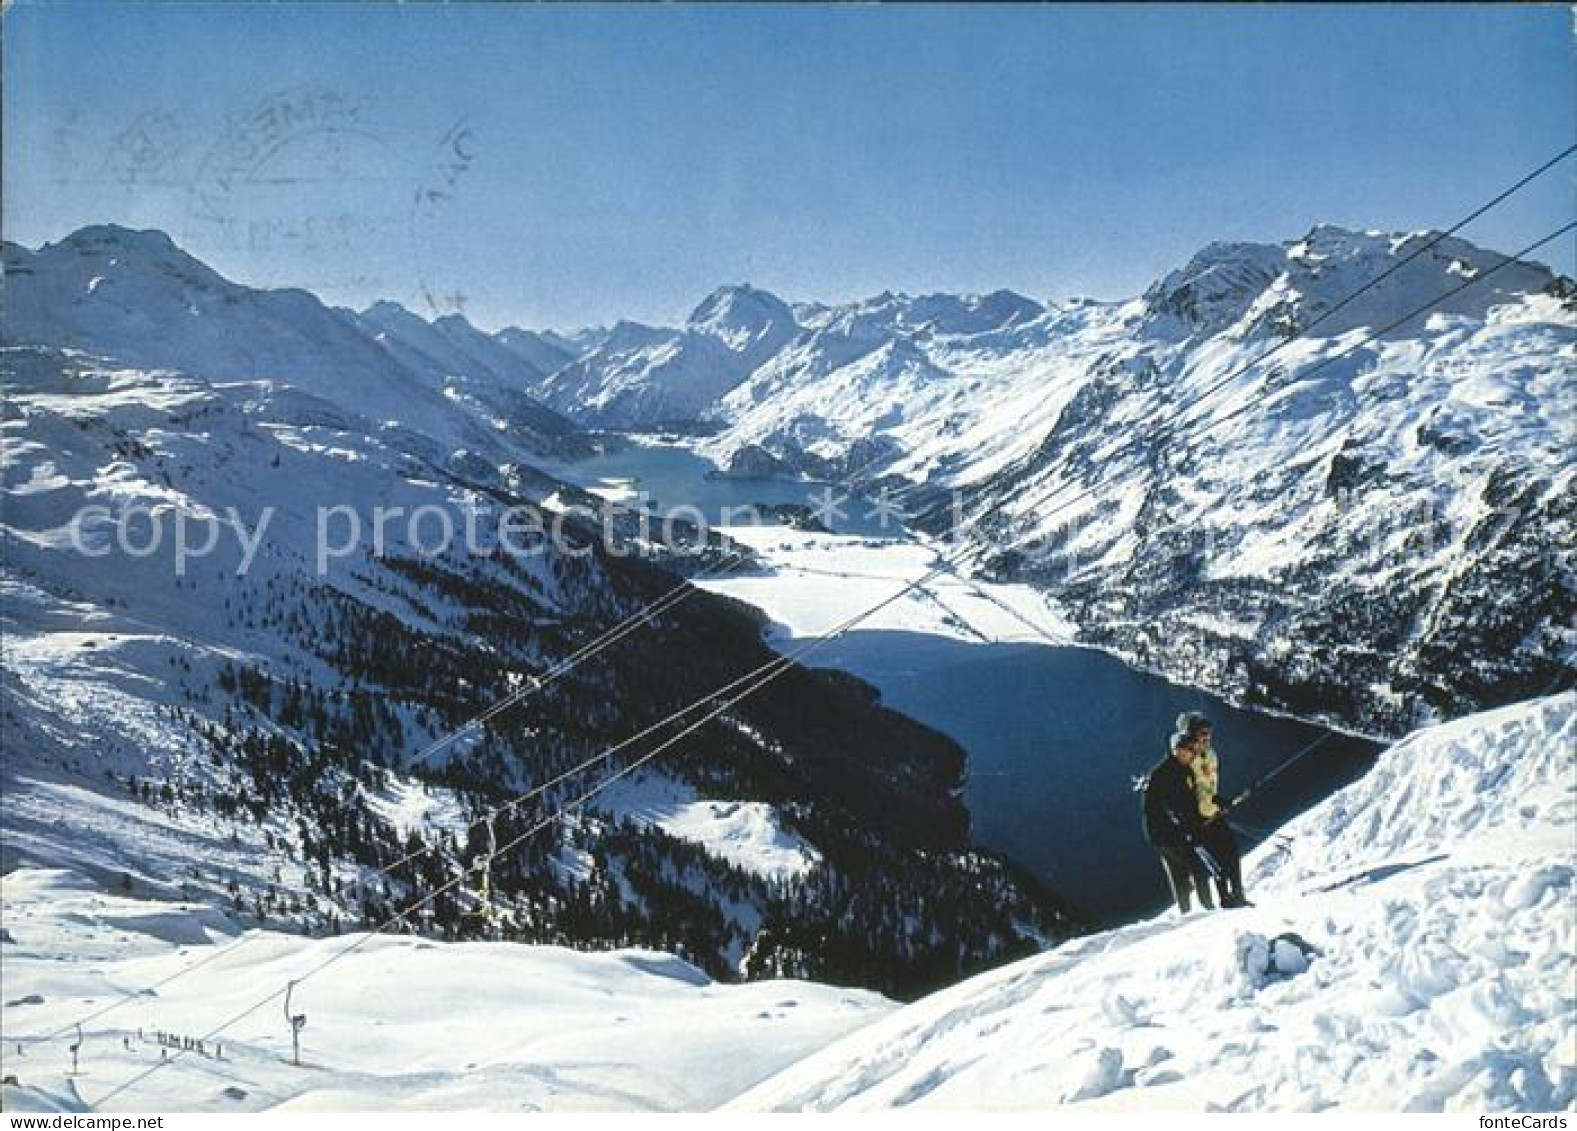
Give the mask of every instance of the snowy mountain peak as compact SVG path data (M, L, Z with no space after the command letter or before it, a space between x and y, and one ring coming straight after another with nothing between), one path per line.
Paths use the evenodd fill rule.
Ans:
M68 247L80 252L115 253L137 254L147 256L165 256L176 255L190 259L175 243L167 233L158 229L134 229L112 224L86 226L71 233L50 247Z
M1215 331L1236 322L1254 300L1284 273L1288 257L1284 248L1268 244L1213 242L1194 255L1185 266L1166 275L1145 293L1145 302L1154 315L1175 317L1194 331Z
M793 312L788 305L774 295L746 284L722 286L700 303L687 319L689 329L716 337L738 354L769 352L779 347L797 332L798 326Z
M148 288L195 288L204 292L220 291L234 286L202 262L179 248L166 232L154 229L138 230L107 224L84 227L35 251L7 242L3 248L7 274L48 277L54 287L65 289L75 297L106 299L109 293L96 294L99 287L112 282L119 294L110 301L125 303L129 294ZM13 317L8 310L9 325L26 324L31 320L24 301L23 310Z
M1155 325L1173 322L1187 334L1211 335L1240 325L1242 332L1288 333L1316 322L1349 296L1369 288L1319 325L1323 337L1358 328L1383 328L1447 294L1487 269L1498 268L1492 281L1434 304L1434 312L1483 318L1490 308L1548 289L1557 276L1539 263L1515 263L1500 268L1506 257L1451 236L1421 250L1439 234L1428 230L1408 233L1351 230L1335 225L1317 225L1301 238L1280 243L1218 242L1209 244L1180 269L1165 276L1145 293L1144 301ZM1401 333L1417 332L1419 324L1397 327Z

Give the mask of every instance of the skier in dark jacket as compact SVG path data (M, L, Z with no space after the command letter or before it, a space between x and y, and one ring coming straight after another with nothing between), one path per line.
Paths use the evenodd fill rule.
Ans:
M1219 869L1203 843L1205 822L1200 813L1190 769L1197 747L1182 734L1173 734L1169 741L1169 754L1148 773L1144 786L1144 829L1148 840L1159 853L1173 896L1181 913L1191 911L1191 896L1197 891L1201 905L1208 909L1213 907L1208 882Z

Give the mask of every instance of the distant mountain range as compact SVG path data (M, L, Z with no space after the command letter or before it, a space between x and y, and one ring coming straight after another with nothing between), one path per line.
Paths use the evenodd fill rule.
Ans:
M966 568L1037 583L1061 598L1085 639L1185 683L1212 688L1232 698L1391 736L1434 719L1520 700L1577 677L1574 457L1577 446L1577 289L1570 279L1451 237L1412 257L1433 235L1359 232L1324 225L1286 243L1214 243L1130 301L1042 304L1007 291L981 296L884 294L855 304L786 306L751 288L724 288L675 331L625 325L542 388L551 407L586 424L644 429L701 419L716 433L700 449L739 475L805 474L900 489L921 524L938 533L952 526L951 491L963 502ZM1423 307L1426 311L1357 349L1363 339Z
M273 380L318 398L347 414L378 422L394 422L447 447L488 448L488 437L507 430L511 443L540 454L566 454L585 449L574 424L540 405L530 394L551 367L571 359L561 345L523 330L487 335L457 315L430 323L392 303L378 303L362 314L327 307L305 290L261 290L231 282L176 247L165 233L106 226L88 227L34 252L8 242L4 246L6 342L79 350L130 365L176 370L211 380ZM449 405L461 400L470 411L456 415Z

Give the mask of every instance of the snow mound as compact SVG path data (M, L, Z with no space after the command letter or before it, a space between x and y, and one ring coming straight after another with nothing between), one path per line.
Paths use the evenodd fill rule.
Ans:
M1257 990L1280 978L1290 977L1305 973L1318 953L1318 949L1294 933L1288 932L1270 940L1252 933L1243 934L1238 938L1237 953L1238 964L1250 987Z
M619 781L598 798L596 808L616 818L659 827L670 836L698 844L714 855L742 869L769 878L791 880L815 868L821 861L820 853L810 843L783 826L776 810L765 802L700 799L694 788L660 773L646 773Z
M1396 861L1430 859L1473 852L1480 846L1493 849L1526 836L1538 840L1548 828L1577 826L1577 784L1573 760L1577 745L1577 721L1571 694L1472 716L1418 732L1388 750L1366 776L1281 830L1291 841L1286 850L1262 855L1251 878L1259 887L1268 884L1284 889L1381 866L1396 867Z
M1505 1111L1568 1111L1577 1101L1577 928L1570 911L1577 892L1577 693L1569 692L1423 730L1385 752L1372 774L1287 826L1290 846L1264 848L1250 857L1252 909L1157 919L1078 940L971 980L904 1008L738 1098L733 1107L750 1110L867 1110L900 1106L1032 1110L1063 1104L1113 1109Z

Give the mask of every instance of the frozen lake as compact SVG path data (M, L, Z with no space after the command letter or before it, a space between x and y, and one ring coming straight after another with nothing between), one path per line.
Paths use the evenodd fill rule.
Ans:
M801 505L817 508L829 490L836 506L823 511L827 528L836 533L879 538L903 538L902 524L882 518L871 500L818 481L780 477L739 477L718 475L714 463L694 453L684 442L661 441L646 437L634 437L614 451L574 462L543 467L546 471L633 506L638 502L663 514L680 507L697 509L714 526L730 521L726 510L733 509L732 524L749 523L741 513L753 506Z

